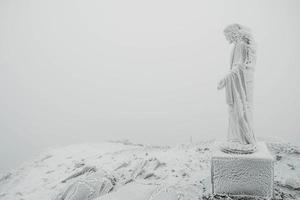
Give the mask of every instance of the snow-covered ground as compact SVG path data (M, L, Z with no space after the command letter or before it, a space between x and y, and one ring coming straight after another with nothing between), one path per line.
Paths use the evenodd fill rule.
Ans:
M216 196L212 198L210 180L210 158L215 142L210 141L193 144L185 144L174 147L162 146L151 146L131 143L127 141L117 141L97 144L85 144L73 145L62 148L49 150L43 153L32 162L25 163L17 169L0 176L0 200L83 200L87 199L104 200L188 200L211 199L231 199L228 197ZM300 199L300 148L283 142L269 141L268 146L275 158L275 199Z

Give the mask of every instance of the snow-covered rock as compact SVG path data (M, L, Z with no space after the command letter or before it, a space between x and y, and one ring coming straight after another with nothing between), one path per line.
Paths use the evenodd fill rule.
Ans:
M113 180L103 173L96 172L84 177L80 177L80 179L69 185L65 191L57 196L57 200L91 200L108 193L114 188L114 184L115 184Z
M300 176L296 177L290 177L286 179L285 184L285 185L290 187L295 190L300 190Z

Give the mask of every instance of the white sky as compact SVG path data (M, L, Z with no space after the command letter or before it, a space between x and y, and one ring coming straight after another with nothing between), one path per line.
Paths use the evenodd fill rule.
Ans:
M300 65L299 45L300 25L300 0L253 0L249 1L233 0L209 0L205 1L195 0L180 1L176 0L153 0L149 1L133 0L50 0L0 0L0 172L14 167L50 146L59 146L73 143L105 141L111 139L129 139L135 142L144 143L173 145L189 141L191 137L196 141L218 138L225 139L227 132L227 111L224 92L216 89L218 81L228 72L231 47L227 43L222 33L225 26L232 23L240 23L252 28L258 45L258 57L255 79L255 123L256 137L277 136L295 143L300 142L300 91L299 87Z

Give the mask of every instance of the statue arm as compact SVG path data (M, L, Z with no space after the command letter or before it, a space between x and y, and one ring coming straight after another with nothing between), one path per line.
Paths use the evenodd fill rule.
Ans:
M232 68L226 76L219 82L218 89L221 89L225 87L226 85L226 79L227 79L233 76L238 74L239 72L239 70L246 70L246 69L248 62L247 56L248 56L247 48L245 44L241 43L237 49L240 56L238 59L236 59L232 66Z
M227 75L222 79L221 80L219 83L218 88L219 90L225 87L226 85L226 80L231 77L237 75L239 72L239 70L244 70L245 68L245 66L241 64L234 64L233 67Z

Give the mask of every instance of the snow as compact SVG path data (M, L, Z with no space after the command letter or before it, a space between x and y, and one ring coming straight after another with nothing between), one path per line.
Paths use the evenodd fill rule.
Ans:
M158 186L153 185L149 185L134 183L129 183L124 186L117 191L104 196L105 197L100 197L96 200L132 200L149 199L151 198L157 187Z
M107 200L175 200L212 199L210 179L210 161L215 143L214 141L184 144L172 147L135 144L125 141L109 142L97 144L78 144L60 148L47 150L34 160L23 164L18 168L0 176L0 200L39 200L43 199L58 200L75 200L89 193L86 199ZM300 199L299 183L300 171L300 153L299 148L288 143L272 141L267 145L276 159L274 167L275 173L275 199Z

